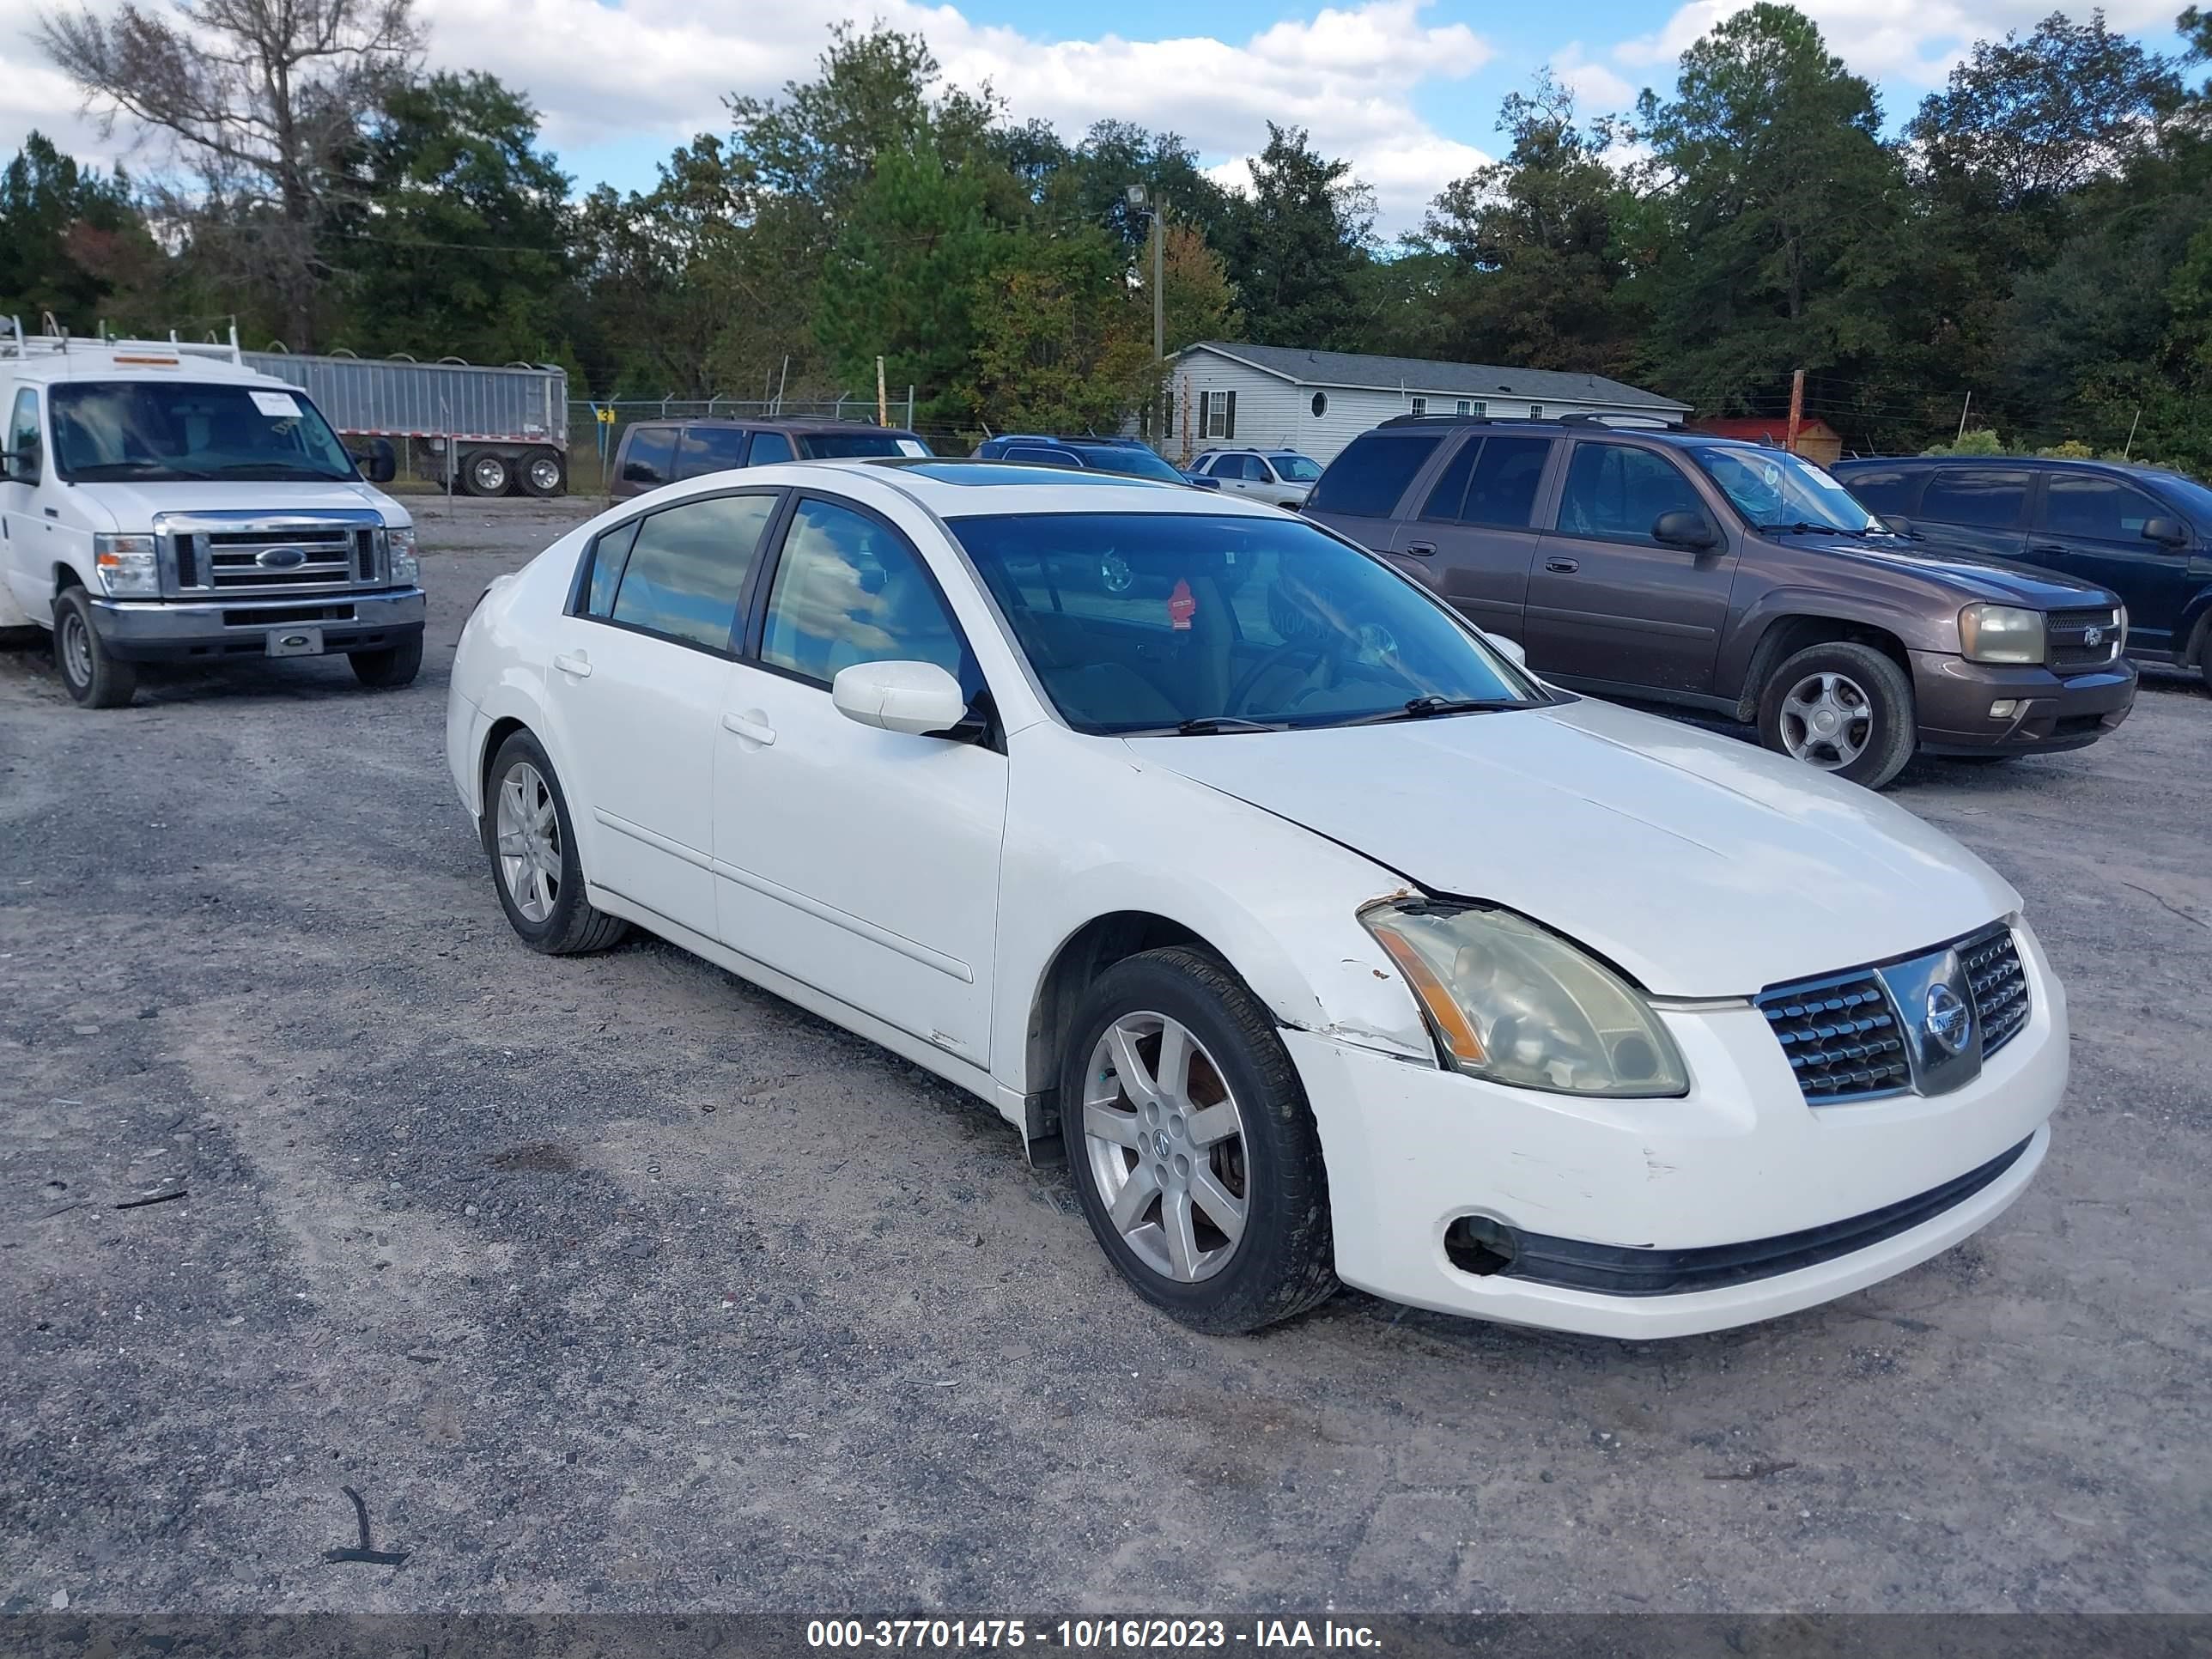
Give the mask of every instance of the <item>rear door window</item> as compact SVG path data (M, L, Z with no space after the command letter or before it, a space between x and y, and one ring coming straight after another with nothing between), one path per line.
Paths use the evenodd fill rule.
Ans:
M1999 530L2016 528L2022 521L2030 477L2026 471L1943 468L1936 469L1927 483L1917 517L1938 524Z
M2156 501L2141 490L2117 480L2090 475L2048 476L2043 512L2044 527L2050 534L2074 538L2118 542L2141 542L2144 526L2153 517L2169 516Z
M1449 459L1423 506L1420 515L1424 520L1455 521L1459 517L1476 460L1483 445L1479 438L1466 442Z
M1550 439L1492 436L1485 439L1460 514L1462 522L1492 527L1526 528L1530 525L1537 493L1552 446Z
M743 464L746 434L744 428L701 426L685 428L677 451L674 476L680 481L713 472L738 468Z
M1433 455L1441 440L1438 434L1408 435L1368 434L1354 440L1327 469L1310 495L1311 509L1350 516L1392 517L1407 489Z
M610 616L613 622L718 652L729 653L739 603L764 530L773 516L780 497L773 492L714 497L690 501L650 514L641 521L615 593Z
M654 425L633 427L627 439L621 473L623 483L654 487L671 481L677 431L673 427Z

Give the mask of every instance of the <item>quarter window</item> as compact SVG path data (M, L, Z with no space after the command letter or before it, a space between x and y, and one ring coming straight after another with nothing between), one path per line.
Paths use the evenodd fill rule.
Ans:
M763 431L753 434L749 465L759 465L793 460L795 455L788 438L781 433Z
M610 615L612 621L723 653L729 650L739 603L763 532L778 501L773 493L716 497L691 501L648 515L641 521L617 586ZM594 570L594 598L599 585Z
M1407 487L1433 454L1441 439L1438 435L1403 436L1369 434L1354 440L1330 465L1311 492L1310 501L1314 509L1350 516L1390 517Z
M2047 477L2045 508L2045 527L2051 534L2109 541L2140 541L2144 525L2164 510L2145 493L2116 480L2092 476L2067 475Z
M1945 468L1938 469L1929 480L1917 517L1942 525L2009 530L2021 523L2029 479L2027 471Z
M691 427L685 429L676 453L674 476L679 481L720 471L738 468L742 463L746 434L742 428Z
M1653 526L1660 514L1676 510L1702 512L1702 502L1690 483L1668 459L1650 451L1619 444L1577 444L1565 480L1558 515L1559 530L1565 535L1650 543Z
M621 474L624 482L653 487L670 481L677 432L672 427L640 426L630 430Z
M972 699L981 682L954 620L914 552L896 532L872 518L834 502L803 500L793 517L774 578L760 652L762 662L826 684L842 668L872 661L933 662L955 676Z
M12 455L7 476L13 481L31 486L40 483L43 459L38 414L37 393L27 388L18 392L10 416L6 447Z
M1871 512L1883 516L1904 516L1909 514L1914 475L1902 469L1855 470L1840 480L1857 500Z

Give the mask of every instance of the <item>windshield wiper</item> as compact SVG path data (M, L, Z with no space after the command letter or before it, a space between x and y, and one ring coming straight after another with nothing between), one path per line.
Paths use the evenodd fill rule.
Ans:
M1221 733L1285 731L1290 729L1287 722L1255 720L1240 717L1222 715L1198 717L1185 720L1176 725L1122 730L1114 734L1126 738L1170 736L1198 736Z
M75 480L94 481L94 475L119 475L133 477L159 474L160 477L204 481L212 478L213 474L154 461L127 460L76 466L70 469L70 477Z
M1814 524L1808 521L1799 520L1791 523L1763 524L1756 526L1761 532L1773 534L1808 533L1847 536L1863 539L1871 532L1839 526Z
M1516 699L1451 698L1437 696L1423 696L1410 700L1398 708L1338 723L1344 725L1361 725L1424 719L1469 713L1498 711L1529 706L1523 701Z
M271 479L296 478L328 482L345 482L345 476L279 461L228 464L216 470L216 474L204 476L234 476L250 473L269 475Z

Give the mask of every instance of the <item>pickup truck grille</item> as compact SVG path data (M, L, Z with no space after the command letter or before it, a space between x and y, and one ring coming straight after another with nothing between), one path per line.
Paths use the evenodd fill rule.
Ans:
M2083 669L2107 665L2120 656L2124 642L2118 611L2109 608L2050 611L2045 620L2049 665L2055 669ZM2095 644L2088 642L2092 633L2096 636Z
M1898 1092L1910 1086L1911 1068L1888 993L1877 975L1869 972L1783 987L1763 994L1755 1000L1790 1060L1807 1103L1817 1105Z
M319 594L386 585L388 564L380 517L372 511L337 510L303 514L208 513L160 515L155 528L162 562L164 593L175 597L216 597L229 600Z
M1818 1106L1875 1098L1920 1088L1938 1092L1972 1073L1960 1073L1956 1055L1938 1054L1899 1012L1899 997L1915 1010L1934 958L1954 951L1972 1005L1984 1060L2016 1036L2027 1023L2033 999L2014 933L2002 924L1879 966L1771 988L1753 999L1789 1060L1808 1104ZM1893 992L1893 981L1907 988Z

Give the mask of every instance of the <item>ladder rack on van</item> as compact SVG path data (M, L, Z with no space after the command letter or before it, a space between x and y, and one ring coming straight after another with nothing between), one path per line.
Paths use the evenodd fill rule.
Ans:
M227 341L183 342L173 329L167 340L72 337L49 312L43 319L44 331L37 335L26 335L19 316L8 317L6 332L0 335L0 360L68 355L72 349L105 353L137 353L160 351L222 360L243 367L244 357L234 322Z

